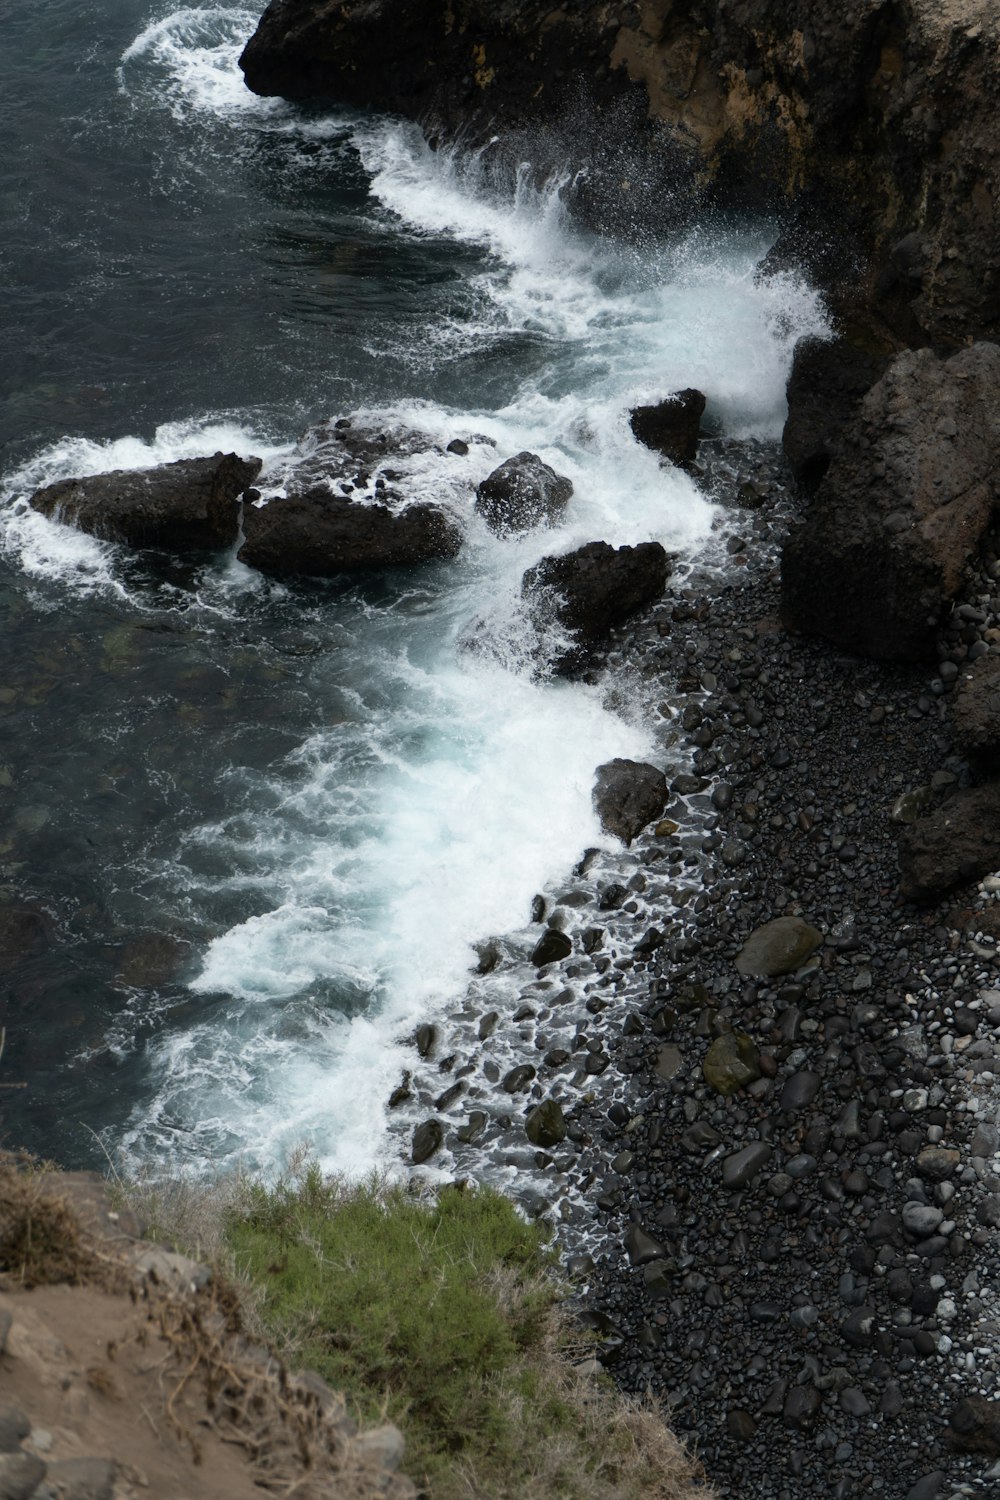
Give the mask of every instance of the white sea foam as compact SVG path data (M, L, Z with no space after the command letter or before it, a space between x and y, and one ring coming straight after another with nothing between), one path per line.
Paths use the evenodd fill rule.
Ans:
M32 511L27 500L38 489L63 479L84 478L117 470L138 470L218 452L254 453L266 460L277 457L286 447L263 440L237 421L209 417L160 425L150 440L131 435L102 442L70 436L45 448L25 464L0 479L0 550L36 579L84 593L106 591L140 604L123 583L119 548Z

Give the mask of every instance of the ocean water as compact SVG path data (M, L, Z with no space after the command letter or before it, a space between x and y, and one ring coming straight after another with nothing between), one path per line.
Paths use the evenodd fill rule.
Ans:
M599 538L617 545L655 539L688 560L710 549L715 509L694 481L636 444L627 425L629 407L693 384L709 395L708 421L727 436L776 437L784 416L784 384L795 339L825 325L817 295L795 277L754 278L772 232L767 225L704 225L675 240L599 240L571 220L566 172L540 185L530 159L513 168L500 151L431 151L414 126L393 118L301 109L248 94L235 62L257 16L240 3L173 9L132 0L45 1L0 17L2 361L0 365L0 714L0 981L5 1029L0 1117L6 1141L86 1164L105 1146L131 1162L199 1173L239 1161L268 1170L304 1142L329 1166L358 1173L393 1157L385 1106L414 1027L461 1002L482 939L525 929L533 893L558 886L586 846L609 847L590 806L594 766L613 756L652 753L643 703L602 686L539 680L527 664L519 578L541 556ZM231 449L264 459L263 487L280 490L308 424L349 413L430 436L410 493L449 505L468 528L456 561L328 583L274 583L225 556L196 561L127 553L35 515L25 498L46 481ZM527 447L573 479L574 497L560 526L501 542L471 514L475 486L500 460ZM435 451L457 436L470 443L464 458ZM467 649L484 632L494 650Z

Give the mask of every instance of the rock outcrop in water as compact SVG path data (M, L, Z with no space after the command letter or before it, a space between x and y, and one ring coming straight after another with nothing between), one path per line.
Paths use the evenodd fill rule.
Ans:
M507 460L487 476L478 487L475 509L493 532L500 536L522 533L542 524L549 525L560 518L573 493L573 483L543 462L537 455L524 451Z
M323 97L407 114L440 130L492 137L497 127L555 120L583 90L597 119L610 120L616 102L638 101L633 135L642 134L648 160L670 161L670 176L645 213L660 212L665 197L696 201L706 180L717 201L789 209L783 248L828 288L837 307L858 309L906 339L958 340L1000 332L1000 279L996 259L1000 124L996 8L982 0L944 6L932 0L755 0L654 0L557 9L533 0L424 0L321 3L317 0L273 0L241 59L249 87L295 99ZM635 217L636 174L606 170L602 188Z
M790 628L821 634L854 652L889 658L918 658L930 652L944 612L962 583L965 567L980 542L1000 493L1000 346L980 343L942 362L929 349L902 354L866 396L842 436L802 526L785 546L782 562L782 616Z
M706 406L706 398L700 391L689 388L676 392L659 403L634 408L630 414L631 430L638 441L680 466L690 464L697 456L701 420Z
M453 512L425 497L428 465L437 460L436 473L453 460L425 433L399 426L381 427L368 420L342 418L310 429L301 440L295 460L288 468L283 494L263 504L246 506L243 521L244 540L238 555L240 561L270 575L326 577L364 569L412 565L457 555L464 533Z
M673 564L661 544L653 542L615 548L604 542L593 542L562 556L547 556L524 574L521 588L543 636L554 626L564 637L552 649L551 664L557 675L571 676L585 667L592 650L606 640L613 628L662 595Z
M156 548L179 552L225 549L237 540L240 497L260 472L261 460L218 453L212 457L179 461L148 470L112 472L91 477L61 481L37 491L29 501L36 511L102 539L138 548Z

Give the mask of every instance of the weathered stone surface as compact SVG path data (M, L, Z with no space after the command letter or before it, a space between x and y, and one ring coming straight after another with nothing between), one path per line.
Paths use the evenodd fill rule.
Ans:
M636 1267L643 1266L665 1257L666 1252L661 1244L638 1225L632 1224L626 1232L625 1245L631 1265Z
M478 486L475 510L484 519L491 530L500 536L522 533L542 524L550 525L560 517L573 493L572 481L558 473L535 454L523 451L500 465Z
M428 459L438 454L442 461L439 494L457 503L470 488L462 477L448 482L450 460L428 434L399 424L380 425L368 417L346 417L314 426L304 434L284 477L284 495L245 507L239 561L271 575L328 577L359 570L413 565L456 555L464 537L455 509L426 498Z
M436 506L413 504L396 511L382 504L367 504L317 491L301 497L277 499L260 508L249 506L244 518L244 542L238 554L239 561L275 577L305 576L328 577L364 569L410 566L456 555L461 545L462 532L455 520Z
M394 1424L387 1423L360 1433L354 1439L355 1446L373 1463L386 1470L393 1471L397 1470L402 1462L405 1452L405 1440L402 1434Z
M31 1425L27 1418L19 1408L8 1402L0 1402L0 1452L16 1452L22 1440L27 1437L31 1429Z
M667 801L668 789L665 774L651 764L617 758L598 767L593 792L593 802L604 830L629 845L639 832L660 815Z
M614 548L603 542L593 542L563 556L547 556L523 575L522 592L529 604L542 640L554 625L573 638L552 647L549 659L558 675L570 676L586 664L591 650L606 639L613 628L662 595L673 563L659 542Z
M782 436L783 447L796 478L809 489L814 489L827 471L832 453L845 426L855 416L863 397L884 372L889 359L856 347L844 339L826 339L810 335L796 343L786 391L788 413Z
M217 550L231 546L237 539L240 495L251 485L261 467L261 460L218 453L212 457L180 461L148 470L112 472L92 477L60 481L36 492L29 501L36 511L102 539L141 548L158 548L172 551Z
M1000 657L989 654L963 666L958 677L952 704L952 724L957 742L965 754L984 768L995 769L1000 759Z
M1000 783L990 783L977 788L958 792L933 813L902 830L899 841L900 890L905 898L917 901L932 899L959 884L976 880L1000 868Z
M4 1500L28 1500L45 1476L46 1464L34 1454L20 1453L0 1453L0 1497Z
M697 454L701 420L706 404L706 397L698 390L687 388L673 394L657 404L637 407L630 413L631 430L638 441L678 465L683 466L694 460Z
M856 653L884 658L920 659L932 650L943 613L961 585L966 565L976 552L1000 490L1000 346L979 343L943 361L926 349L900 355L865 397L831 461L802 526L791 536L782 554L782 619L792 629L821 635Z
M717 1038L710 1046L703 1062L703 1072L706 1083L717 1093L728 1096L751 1083L761 1076L758 1048L749 1036L742 1032L732 1032Z
M45 1478L46 1500L73 1500L112 1500L117 1465L113 1461L101 1458L75 1458L49 1463Z
M526 121L557 123L578 80L585 78L596 109L583 123L578 108L559 146L594 163L579 192L625 220L640 181L651 207L696 201L708 181L716 201L789 201L799 209L783 239L799 231L795 260L826 288L838 313L871 309L903 338L951 344L1000 326L995 195L968 188L1000 176L995 8L913 0L903 13L885 0L846 5L834 0L738 0L721 7L712 0L552 9L540 0L498 5L487 0L415 0L404 7L382 0L356 5L343 0L273 0L241 60L250 87L264 94L338 99L338 103L405 113L442 130L488 139ZM615 107L632 106L626 142L606 124ZM637 139L645 149L623 163L623 150Z
M949 1439L952 1447L959 1452L978 1453L993 1457L1000 1456L1000 1402L974 1395L960 1400L951 1413Z
M550 1148L561 1143L566 1138L566 1124L562 1109L558 1102L550 1099L544 1101L533 1108L527 1117L525 1124L525 1132L532 1143L543 1148Z
M766 977L789 974L800 968L823 942L822 933L798 917L787 916L778 918L755 930L743 945L735 961L737 970L743 975Z

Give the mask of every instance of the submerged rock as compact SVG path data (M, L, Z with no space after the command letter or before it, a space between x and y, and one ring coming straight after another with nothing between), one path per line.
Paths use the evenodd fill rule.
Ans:
M939 624L989 523L1000 484L1000 347L981 342L942 361L926 348L899 356L867 395L845 433L802 524L787 543L782 554L782 618L788 628L821 635L854 652L882 658L917 659L933 650Z
M706 398L699 390L688 388L671 395L657 404L635 407L630 414L631 430L638 441L678 465L683 466L693 461L697 455L701 419L706 405Z
M558 473L533 453L523 451L497 467L478 487L475 509L493 532L500 536L522 533L542 524L550 525L560 517L573 493L572 481Z
M550 663L559 675L571 676L585 665L592 649L606 639L613 628L662 595L673 564L661 544L653 542L615 548L604 542L593 542L562 556L547 556L522 576L522 594L528 601L541 636L554 625L573 639L551 647Z
M240 498L261 470L261 460L219 453L211 457L185 460L141 471L116 471L86 478L60 481L35 492L29 503L37 512L105 540L140 548L156 548L178 552L225 549L237 541Z
M598 767L593 792L593 803L605 831L619 838L628 846L641 830L660 815L667 801L668 789L665 774L651 764L617 758Z

